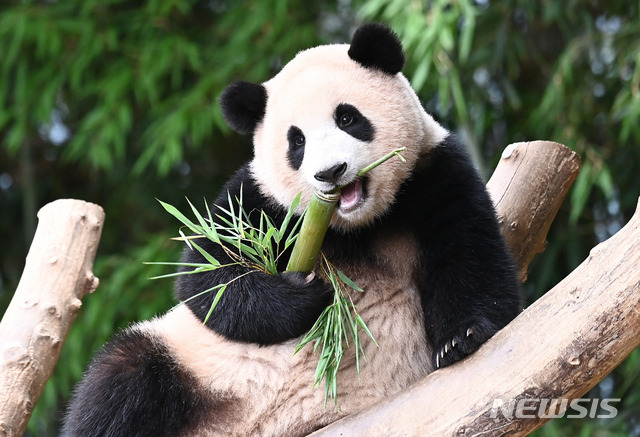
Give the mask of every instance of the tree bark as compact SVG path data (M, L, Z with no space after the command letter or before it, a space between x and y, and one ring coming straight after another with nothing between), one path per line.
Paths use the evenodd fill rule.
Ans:
M458 363L433 373L409 389L362 412L343 419L313 434L318 437L331 435L404 436L460 436L527 435L549 419L542 416L549 412L558 414L552 399L576 400L585 394L626 358L640 343L640 242L640 203L635 214L627 225L614 236L594 248L587 259L566 278L522 313L516 319L487 342L475 353ZM506 405L524 406L525 418L498 408L501 400Z
M503 234L516 259L521 281L526 280L528 266L536 254L542 252L546 246L546 236L566 194L578 175L580 167L580 158L576 153L558 143L546 141L527 142L510 144L504 151L500 161L486 187L492 198L501 222Z
M23 434L36 402L40 395L57 362L62 344L81 305L81 297L96 290L99 281L92 273L93 261L97 250L105 214L100 206L77 200L65 199L46 204L38 213L39 223L26 262L25 268L15 294L0 323L0 436L19 436Z

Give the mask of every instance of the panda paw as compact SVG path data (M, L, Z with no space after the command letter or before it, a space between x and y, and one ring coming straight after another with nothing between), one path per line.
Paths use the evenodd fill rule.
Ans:
M280 274L285 280L295 286L300 287L306 287L316 279L314 272L309 273L295 272L284 272Z
M461 328L456 332L448 337L445 341L436 344L432 359L433 368L438 369L452 364L464 358L477 350L494 332L487 332L487 329L480 324L471 324L470 326Z
M283 280L292 287L292 295L288 295L288 299L297 299L299 303L301 299L309 302L311 305L322 311L326 306L330 304L333 297L333 288L319 277L313 273L291 272L285 272L280 274Z

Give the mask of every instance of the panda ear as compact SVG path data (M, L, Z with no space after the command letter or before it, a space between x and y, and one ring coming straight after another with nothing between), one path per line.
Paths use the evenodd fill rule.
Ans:
M387 26L377 23L368 23L359 27L354 34L351 43L348 53L349 57L363 66L369 68L378 69L388 74L393 75L401 71L405 62L405 58L401 44L396 34Z
M222 93L219 100L222 113L228 125L238 133L245 134L253 132L265 114L267 99L267 93L266 89L263 85L242 81L238 81L229 85Z

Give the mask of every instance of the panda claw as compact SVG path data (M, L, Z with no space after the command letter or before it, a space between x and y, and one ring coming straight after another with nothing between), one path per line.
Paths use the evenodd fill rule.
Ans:
M457 344L457 342L454 338L451 342L451 344L452 348L456 346Z
M448 344L449 343L445 344L444 349L444 353L447 354L448 352Z
M473 330L472 328L468 328L466 334L467 337L471 336L472 334L473 336Z
M439 369L440 367L439 356L440 355L436 354L436 369Z
M315 274L312 270L305 278L306 283L309 283L313 281L314 278L315 280Z

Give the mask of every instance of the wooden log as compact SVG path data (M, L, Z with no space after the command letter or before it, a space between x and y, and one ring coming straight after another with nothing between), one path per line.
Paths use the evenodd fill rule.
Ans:
M554 142L544 141L535 141L511 144L504 151L500 161L487 186L501 221L503 234L515 256L521 281L526 280L528 266L536 254L542 252L546 246L546 236L566 194L578 175L580 167L580 159L578 155L566 147Z
M576 400L585 394L626 358L640 343L640 249L640 202L635 214L627 225L614 236L594 248L587 259L566 278L532 305L473 354L461 362L435 372L409 389L364 411L341 420L315 433L315 437L332 435L403 436L487 436L500 435L523 436L540 427L550 417L543 417L547 412L558 413L552 399ZM509 409L508 405L520 407L524 417Z
M99 280L92 273L93 262L97 249L104 220L104 212L100 206L77 200L65 199L46 204L38 213L39 223L26 260L25 268L15 294L0 323L0 436L19 436L23 434L34 407L57 362L62 345L80 307L82 297L96 289Z

